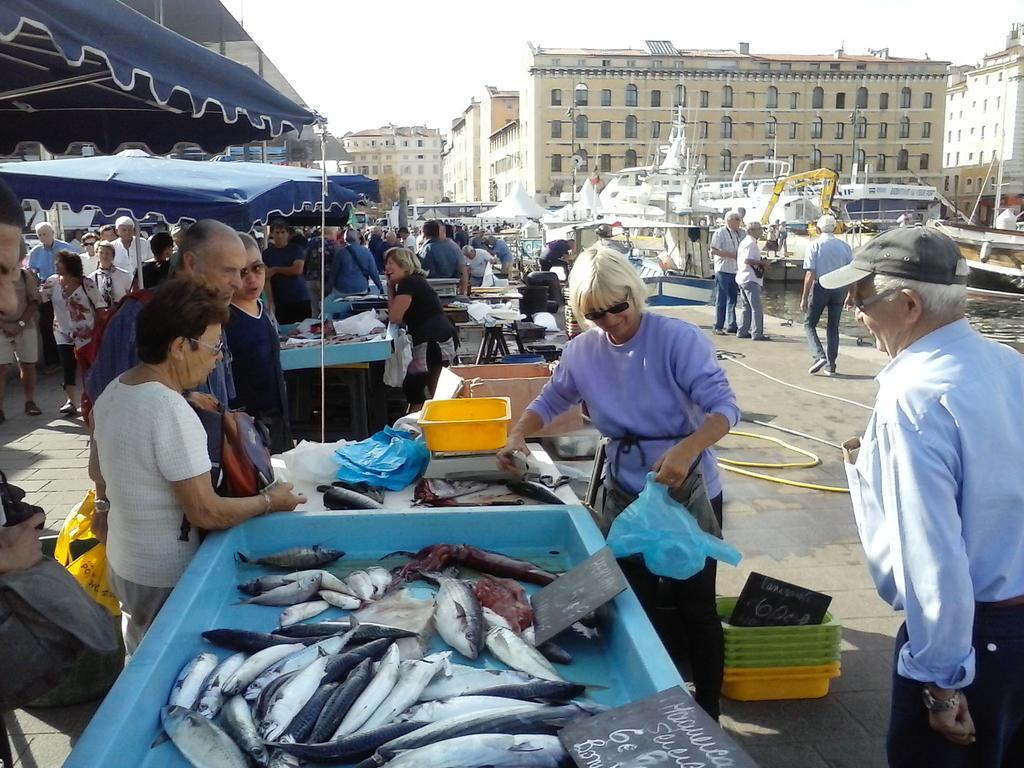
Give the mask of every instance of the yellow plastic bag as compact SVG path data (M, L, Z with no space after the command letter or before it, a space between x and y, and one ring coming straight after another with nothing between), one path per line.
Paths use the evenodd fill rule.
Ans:
M90 490L82 501L72 509L65 521L58 536L53 557L68 570L90 597L106 609L114 616L119 616L121 612L118 599L109 588L106 573L105 545L98 542L82 555L72 560L71 544L74 542L96 540L92 530L92 520L95 509L95 492Z

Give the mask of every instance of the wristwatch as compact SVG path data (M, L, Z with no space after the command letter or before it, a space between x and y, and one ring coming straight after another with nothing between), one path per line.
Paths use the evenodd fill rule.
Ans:
M944 712L954 710L958 708L960 701L960 694L959 690L955 690L952 696L942 699L934 697L927 685L922 688L922 696L925 707L932 712Z
M95 511L103 513L108 513L110 509L110 505L109 500L96 498L94 504Z
M24 320L19 319L16 324L21 328L25 328L27 324Z

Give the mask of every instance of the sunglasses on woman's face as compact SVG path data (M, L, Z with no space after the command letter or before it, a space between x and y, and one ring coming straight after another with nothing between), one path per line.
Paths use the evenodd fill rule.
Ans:
M629 306L629 301L624 301L603 310L597 310L585 313L584 317L589 321L594 321L602 319L608 314L616 315L625 311Z
M265 264L261 262L251 264L247 267L243 267L240 271L240 276L244 279L248 274L259 275L263 274L266 268Z

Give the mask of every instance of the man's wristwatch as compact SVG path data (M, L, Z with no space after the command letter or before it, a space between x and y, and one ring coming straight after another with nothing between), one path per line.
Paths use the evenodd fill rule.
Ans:
M21 328L24 329L27 325L25 321L20 319L17 321L17 325Z
M954 710L958 708L960 701L960 691L956 689L951 697L943 699L933 696L927 685L922 688L922 696L925 707L932 712L944 712Z
M109 500L105 499L101 499L97 498L94 503L94 507L96 512L104 513L108 513L110 509L110 505Z

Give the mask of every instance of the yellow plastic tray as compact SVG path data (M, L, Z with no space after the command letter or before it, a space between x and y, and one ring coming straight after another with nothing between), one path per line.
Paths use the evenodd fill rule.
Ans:
M722 694L728 698L739 701L756 701L822 698L828 694L831 679L840 676L840 664L836 662L831 664L805 667L789 667L754 669L739 669L726 667L723 681Z
M497 450L505 444L511 419L510 399L506 397L489 398L460 398L448 400L430 400L425 403L419 421L428 449L437 452L473 452Z

